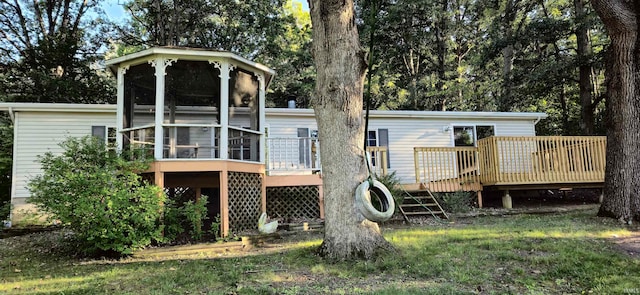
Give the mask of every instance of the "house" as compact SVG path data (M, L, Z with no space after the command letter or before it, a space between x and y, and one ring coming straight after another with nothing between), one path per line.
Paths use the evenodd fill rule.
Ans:
M29 208L26 184L29 178L41 172L36 157L48 151L59 152L57 144L67 136L95 135L119 147L154 159L150 169L142 176L163 188L170 197L179 195L197 198L201 195L210 196L209 212L213 217L219 214L223 234L254 228L260 212L267 212L270 216L296 218L323 218L322 184L318 134L313 110L304 109L265 109L265 93L274 73L271 69L228 52L160 47L153 48L111 60L106 63L117 78L117 105L0 103L0 111L7 111L14 120L14 159L12 192L13 218L18 219L21 211ZM367 153L376 173L394 172L407 187L428 188L434 191L482 190L484 184L511 189L517 185L559 183L549 175L561 176L580 168L589 183L602 183L599 172L604 169L603 158L593 158L590 153L598 150L591 142L580 139L535 138L535 124L547 116L543 113L444 112L408 111L371 111ZM580 183L584 178L561 179L561 183ZM572 161L561 161L570 154ZM531 175L544 178L530 180Z

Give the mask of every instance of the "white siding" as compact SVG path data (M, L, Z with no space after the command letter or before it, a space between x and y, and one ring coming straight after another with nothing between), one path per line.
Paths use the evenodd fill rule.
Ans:
M461 118L438 116L406 116L402 114L389 116L388 112L383 116L372 115L370 121L370 129L388 129L390 171L395 171L403 183L415 183L413 147L446 147L453 146L453 126L476 125L493 125L496 136L535 136L535 122L531 117L515 118L503 118L486 116L475 118L473 114ZM15 112L14 170L13 199L14 205L24 204L29 195L26 185L30 177L40 174L40 167L37 161L37 156L49 151L56 153L61 151L58 145L67 136L79 137L91 134L91 126L116 126L116 113L79 111L59 112L41 111L34 112L28 111ZM298 128L306 128L317 131L317 125L312 111L294 110L290 113L281 111L271 112L267 109L266 120L269 138L298 138ZM211 133L200 128L191 128L190 133L191 141L204 145L211 142ZM191 114L188 121L196 120L202 123L211 122L215 120L204 114ZM179 117L175 123L187 123L184 117ZM249 122L237 121L240 126ZM145 120L144 115L140 119ZM243 119L241 115L237 119Z
M49 151L59 154L62 150L58 144L68 137L80 137L91 134L91 126L101 126L116 127L116 113L99 113L33 112L15 112L14 168L13 191L14 204L24 204L24 198L28 198L30 194L26 186L30 178L41 173L40 165L37 161L37 157Z
M390 166L389 171L395 171L402 183L415 183L414 156L413 147L453 147L453 126L478 125L488 125L495 126L494 131L496 136L535 136L534 120L528 119L521 119L481 118L477 119L441 118L426 118L412 117L408 118L396 117L379 117L371 116L369 124L370 130L379 129L388 129L389 143L389 160ZM317 129L317 124L311 112L306 116L271 115L267 111L268 134L270 138L287 137L297 137L297 128Z

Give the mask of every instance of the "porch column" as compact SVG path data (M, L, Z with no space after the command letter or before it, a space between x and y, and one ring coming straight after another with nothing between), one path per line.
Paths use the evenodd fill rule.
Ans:
M258 155L258 159L259 163L265 163L265 154L262 150L266 148L265 131L266 120L265 113L265 91L266 87L265 78L263 74L256 74L259 82L259 95L258 99L259 103L258 112L258 125L259 129L258 129L261 133L259 136L259 147L257 151Z
M209 63L220 70L220 104L219 108L220 116L220 125L221 125L219 146L220 150L220 159L228 159L228 155L229 133L228 129L229 125L229 87L230 73L235 67L226 61L214 61L210 60Z
M118 67L117 74L117 100L116 123L117 132L116 135L116 144L117 150L121 151L123 148L123 136L125 135L120 132L124 127L124 81L126 72L129 68L129 65Z
M166 71L166 67L169 66L177 60L175 59L170 59L159 57L148 62L155 68L156 83L155 106L155 124L154 153L154 157L157 161L163 158L164 132L163 133L164 110L165 79Z

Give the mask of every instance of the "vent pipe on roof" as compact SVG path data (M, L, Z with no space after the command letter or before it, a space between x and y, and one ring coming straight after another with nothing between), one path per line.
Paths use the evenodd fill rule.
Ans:
M294 100L289 100L288 103L288 108L292 109L296 108L296 101Z

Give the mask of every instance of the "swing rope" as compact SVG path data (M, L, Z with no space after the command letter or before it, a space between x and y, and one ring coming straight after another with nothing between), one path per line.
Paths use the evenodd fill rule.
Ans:
M368 174L368 181L371 183L374 177L371 167L371 162L368 152L367 154L368 140L369 116L370 112L371 102L371 84L373 68L374 46L374 40L377 21L375 15L377 11L376 2L377 1L373 0L369 2L371 3L369 18L368 20L370 29L369 51L368 62L367 79L366 106L365 122L364 135L364 149L365 158L367 166Z

